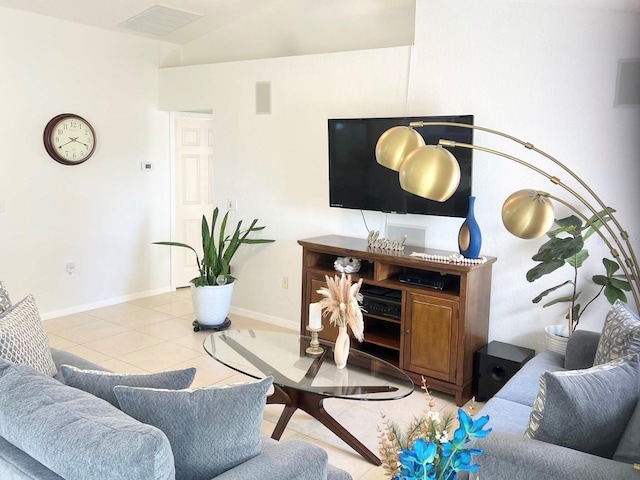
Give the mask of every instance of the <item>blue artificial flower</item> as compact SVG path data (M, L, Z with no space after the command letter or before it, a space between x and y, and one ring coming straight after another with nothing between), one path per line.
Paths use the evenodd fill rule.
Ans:
M402 464L401 473L401 478L405 480L422 479L436 479L436 472L433 463L436 457L438 449L436 444L432 442L428 442L423 438L419 438L414 444L412 449L403 449L399 456L400 463Z
M461 471L467 471L475 473L479 470L479 464L475 464L471 465L472 457L468 450L463 450L454 454L451 464L454 471L458 472Z
M448 441L450 442L446 442L441 445L442 449L441 455L444 461L446 461L452 454L456 449L456 445L454 442Z
M458 416L460 424L460 429L462 429L464 434L470 438L484 438L491 432L491 428L483 430L483 427L488 423L489 419L488 415L483 416L474 421L471 418L464 410L460 409L458 411ZM455 431L454 437L459 432Z
M480 449L463 447L473 438L485 438L492 430L483 428L489 420L489 416L484 416L474 421L460 408L458 414L460 426L454 433L453 439L447 442L431 441L421 438L416 441L411 449L403 449L399 455L399 460L401 465L400 472L393 480L456 480L458 472L465 471L476 473L481 465L472 463L472 455L481 455L485 453Z

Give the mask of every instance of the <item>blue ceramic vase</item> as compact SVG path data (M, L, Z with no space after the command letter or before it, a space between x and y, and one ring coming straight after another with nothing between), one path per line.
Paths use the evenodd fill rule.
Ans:
M475 218L474 211L475 197L470 195L469 200L468 214L459 231L458 239L459 251L464 257L474 259L478 258L480 254L482 239L481 231Z

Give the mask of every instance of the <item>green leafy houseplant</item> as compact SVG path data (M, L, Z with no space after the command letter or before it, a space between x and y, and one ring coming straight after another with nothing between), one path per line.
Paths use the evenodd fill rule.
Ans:
M251 233L263 230L265 226L256 226L258 219L254 219L247 230L242 230L242 219L238 222L232 235L226 235L226 229L229 212L227 211L222 220L217 237L215 232L219 211L217 206L213 212L211 222L211 229L205 216L203 214L201 231L202 239L203 256L200 260L197 250L186 244L178 242L154 242L154 244L182 247L192 250L196 256L199 273L200 274L191 281L196 287L222 285L233 282L235 278L230 273L230 262L240 245L245 244L273 243L274 239L253 239L248 237Z
M527 281L532 282L566 265L572 267L572 278L545 290L533 299L532 303L538 303L546 296L566 286L570 288L568 292L545 303L543 307L565 302L570 303L569 312L567 316L569 320L569 334L573 332L578 325L581 317L589 306L603 293L611 305L618 299L626 302L626 296L624 292L631 289L629 283L623 279L624 275L615 275L621 267L613 260L603 257L604 274L592 276L591 281L599 286L596 294L583 305L577 301L582 292L578 287L578 271L590 255L584 247L585 241L595 232L594 228L600 228L602 224L595 215L584 225L581 219L573 215L556 221L557 228L548 232L550 240L541 246L532 259L539 263L526 273ZM610 220L610 216L603 210L599 215L606 222Z

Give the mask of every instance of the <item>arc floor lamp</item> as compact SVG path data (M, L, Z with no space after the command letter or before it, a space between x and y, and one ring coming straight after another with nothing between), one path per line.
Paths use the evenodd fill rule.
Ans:
M549 231L555 219L553 200L566 206L591 226L605 243L620 266L631 288L637 311L640 311L639 273L636 256L627 233L619 223L613 212L579 176L560 161L529 143L502 132L479 126L452 122L412 122L407 126L396 126L384 132L377 142L376 157L378 163L399 172L399 184L406 191L431 200L446 201L457 189L460 179L460 168L456 159L445 147L459 147L478 150L505 158L533 170L564 190L591 213L589 218L573 205L547 192L536 190L520 190L509 196L502 206L502 221L508 231L519 238L528 239L540 237ZM530 163L509 154L481 146L440 139L438 145L426 145L424 139L413 127L445 126L474 129L506 138L545 157L559 167L576 181L584 191L583 195L561 181L561 179Z

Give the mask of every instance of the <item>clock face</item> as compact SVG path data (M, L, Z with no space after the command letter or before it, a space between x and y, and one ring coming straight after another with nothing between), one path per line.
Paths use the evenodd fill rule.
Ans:
M91 125L81 117L71 114L63 114L55 117L47 124L44 134L44 141L45 147L50 156L60 163L67 165L74 165L79 164L87 160L94 152L96 145L96 140L95 133Z

